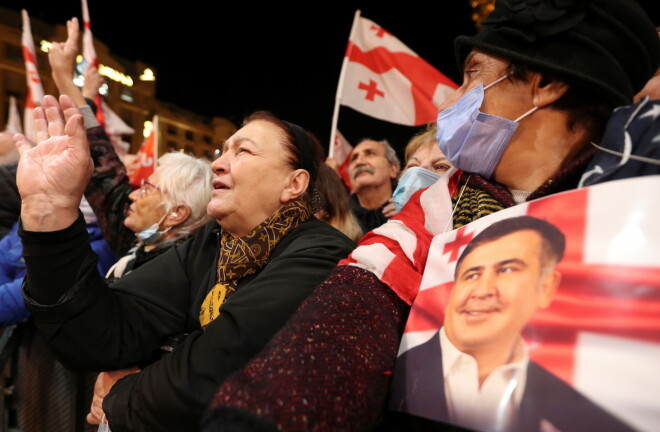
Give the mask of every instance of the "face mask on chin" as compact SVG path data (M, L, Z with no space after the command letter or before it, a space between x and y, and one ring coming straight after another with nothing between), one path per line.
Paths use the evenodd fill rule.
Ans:
M166 212L157 223L155 223L149 227L135 234L140 244L144 246L148 245L152 245L158 242L164 234L171 230L171 226L162 231L159 230L160 225L168 214L170 212Z
M438 113L437 122L437 137L440 148L447 159L457 168L466 172L478 174L486 178L490 179L510 140L518 126L518 122L535 111L537 107L533 108L513 121L491 114L483 113L479 110L483 102L485 90L506 79L509 75L505 75L485 87L481 83L468 91L453 105Z

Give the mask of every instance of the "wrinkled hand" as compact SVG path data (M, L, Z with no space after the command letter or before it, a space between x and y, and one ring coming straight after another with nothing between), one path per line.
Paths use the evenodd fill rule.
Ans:
M388 219L398 213L392 199L391 197L388 201L387 205L384 206L382 212Z
M102 372L99 374L95 383L93 399L91 404L90 411L87 415L86 419L89 424L100 424L104 416L102 404L104 398L118 380L128 375L135 373L140 372L140 368L131 368L121 370L106 372Z
M98 69L90 65L84 70L83 74L84 78L84 82L83 86L82 93L85 98L94 99L98 93L99 88L100 88L104 81L104 79L98 71Z
M59 102L52 96L46 95L43 102L43 106L34 110L37 145L32 147L29 141L21 134L15 134L14 139L20 155L16 181L22 200L21 216L25 229L36 231L52 231L68 227L77 219L79 207L84 190L92 174L93 166L82 116L78 108L70 97L62 95Z
M67 40L64 42L53 42L49 50L48 55L49 62L51 66L53 79L61 93L65 93L64 89L68 87L69 82L73 80L76 58L79 52L79 26L77 18L75 17L67 21Z

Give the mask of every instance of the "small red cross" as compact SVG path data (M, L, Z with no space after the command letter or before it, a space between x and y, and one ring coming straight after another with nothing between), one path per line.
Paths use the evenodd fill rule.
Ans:
M377 83L371 79L368 85L364 83L360 82L359 85L359 89L367 91L365 99L372 101L374 100L376 95L384 97L385 93L377 89Z
M466 226L462 226L464 227L459 228L456 234L456 237L454 241L446 243L443 250L442 255L450 253L449 262L450 263L457 260L459 256L459 252L462 247L466 245L473 239L474 233L472 232L467 235L465 235Z
M383 38L384 34L390 34L384 29L383 28L376 25L372 25L370 28L370 30L376 30L376 37Z

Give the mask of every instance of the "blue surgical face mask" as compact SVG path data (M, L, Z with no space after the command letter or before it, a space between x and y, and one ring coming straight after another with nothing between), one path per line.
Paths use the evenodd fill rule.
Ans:
M402 209L405 204L415 192L421 189L429 187L433 184L440 178L440 174L434 172L424 168L418 167L412 167L407 169L398 181L397 187L393 193L392 199L398 213Z
M517 127L519 121L536 110L537 106L514 120L510 120L497 116L480 112L479 110L483 102L485 90L507 78L505 75L487 86L480 84L469 90L453 105L438 113L437 122L437 137L440 148L447 159L457 168L467 172L479 174L489 180L493 172Z
M151 245L156 243L166 233L172 228L171 226L162 231L159 230L160 225L165 218L169 212L166 212L160 220L149 227L135 234L137 238L142 245Z

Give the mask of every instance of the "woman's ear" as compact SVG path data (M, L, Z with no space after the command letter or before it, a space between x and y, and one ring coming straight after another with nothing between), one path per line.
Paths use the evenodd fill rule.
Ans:
M554 103L566 94L570 87L569 85L563 82L554 80L551 81L547 79L540 73L535 73L532 78L533 90L533 104L535 107L542 108Z
M290 174L286 185L281 195L281 202L286 203L292 201L303 195L309 186L310 176L306 170L302 169L297 169Z
M163 222L163 227L174 227L183 223L189 218L191 214L191 210L188 206L184 205L178 205L171 209L168 213L165 218Z

